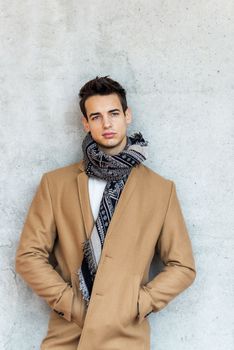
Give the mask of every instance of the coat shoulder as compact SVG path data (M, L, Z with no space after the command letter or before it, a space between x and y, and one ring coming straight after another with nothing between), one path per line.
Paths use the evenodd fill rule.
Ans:
M78 161L80 162L73 163L69 165L51 170L43 174L45 176L52 181L59 181L70 178L76 177L79 173L83 171L83 160Z
M167 188L172 186L173 180L163 176L149 167L143 164L142 165L141 169L142 171L142 175L146 177L144 178L147 178L147 181L152 181L152 182L157 184L161 187L165 187Z
M166 208L172 192L174 182L170 179L160 174L147 166L143 164L141 164L140 169L140 179L139 183L141 188L142 193L147 193L148 202L152 201L153 205L157 205L156 204L157 201L160 208L165 202L165 208Z

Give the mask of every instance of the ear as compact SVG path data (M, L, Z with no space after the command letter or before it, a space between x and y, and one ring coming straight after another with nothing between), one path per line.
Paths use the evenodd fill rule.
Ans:
M87 120L83 115L82 118L82 123L85 131L87 132L91 131L90 130L89 124Z
M126 122L128 124L130 124L132 120L132 114L131 109L132 108L128 107L125 112Z

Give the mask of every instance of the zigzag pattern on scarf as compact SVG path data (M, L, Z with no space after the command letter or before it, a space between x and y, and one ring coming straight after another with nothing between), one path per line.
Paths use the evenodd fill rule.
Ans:
M117 155L111 156L101 151L96 143L88 132L82 144L84 155L86 174L90 176L98 177L107 180L100 205L97 219L93 227L90 237L83 244L83 252L84 254L81 266L77 272L79 279L79 287L88 308L94 281L100 259L103 246L110 222L128 177L133 167L139 164L146 159L147 155L146 147L148 142L144 140L140 133L127 137L127 143L124 150Z

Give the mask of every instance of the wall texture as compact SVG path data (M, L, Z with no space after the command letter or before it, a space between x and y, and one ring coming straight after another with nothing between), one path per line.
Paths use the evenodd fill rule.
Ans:
M0 205L1 214L0 239L0 350L26 350L39 349L39 344L46 331L49 308L25 284L14 271L15 251L27 210L43 172L75 162L82 157L80 145L84 135L81 124L77 96L79 88L88 80L98 75L109 75L124 85L128 92L128 101L133 112L134 120L128 132L141 130L150 143L150 159L145 163L162 175L175 181L192 242L197 266L197 278L192 287L181 294L162 311L150 315L152 350L201 350L209 348L230 350L234 348L234 264L233 260L234 242L233 188L234 130L234 21L234 2L230 0L173 0L141 0L117 1L66 0L8 1L0 0L0 78L1 124L0 133L1 165L0 178L1 182Z

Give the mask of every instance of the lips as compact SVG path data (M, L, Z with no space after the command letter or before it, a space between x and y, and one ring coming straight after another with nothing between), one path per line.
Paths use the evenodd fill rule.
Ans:
M105 137L110 137L116 134L114 133L116 132L107 132L102 135Z

